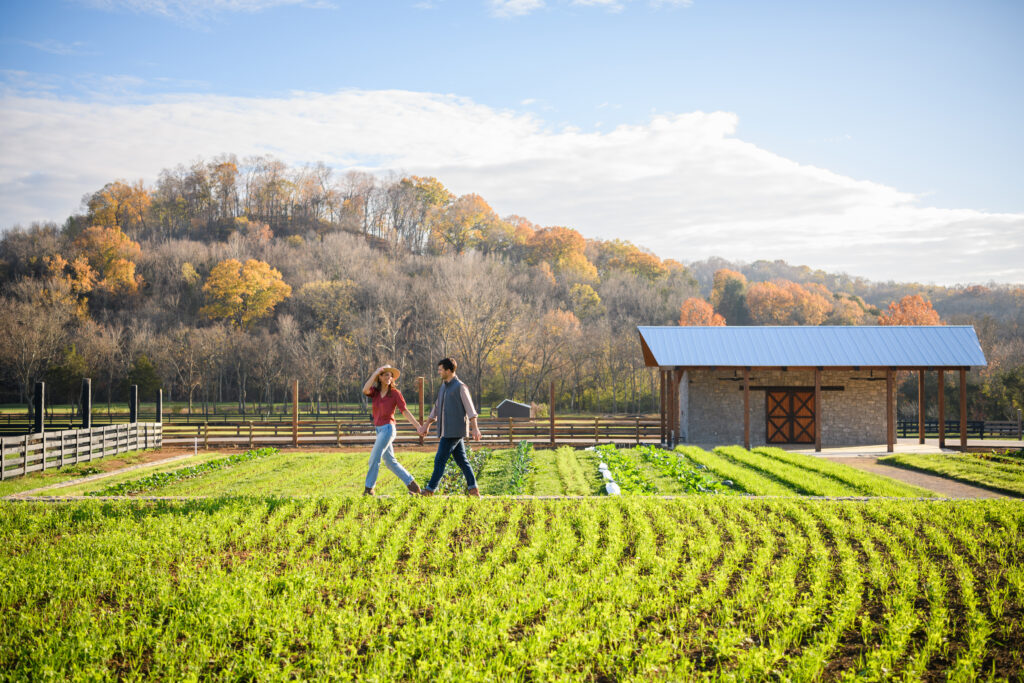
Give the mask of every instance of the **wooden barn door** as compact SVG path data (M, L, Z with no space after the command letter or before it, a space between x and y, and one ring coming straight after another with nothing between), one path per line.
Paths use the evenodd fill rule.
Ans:
M766 434L768 443L815 443L815 416L814 391L809 389L781 389L766 391Z

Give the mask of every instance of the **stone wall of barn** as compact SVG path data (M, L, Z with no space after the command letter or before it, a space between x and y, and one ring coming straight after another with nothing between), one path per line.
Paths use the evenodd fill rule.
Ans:
M822 390L822 404L815 413L822 424L822 447L886 444L886 387L884 370L822 370L822 386L838 388ZM741 370L687 370L680 386L680 421L682 442L705 445L743 444L743 399ZM775 387L814 388L814 370L751 370L750 417L752 446L766 444L766 392L758 387Z

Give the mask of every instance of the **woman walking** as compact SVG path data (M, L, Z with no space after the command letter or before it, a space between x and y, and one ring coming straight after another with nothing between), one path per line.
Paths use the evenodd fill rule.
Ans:
M420 488L412 476L395 458L393 444L396 434L396 423L393 415L397 407L418 432L421 426L407 408L405 399L394 384L401 372L396 368L388 364L378 368L364 385L363 390L364 395L371 397L373 422L376 430L376 440L369 459L364 495L374 495L381 461L405 484L411 494L420 494Z

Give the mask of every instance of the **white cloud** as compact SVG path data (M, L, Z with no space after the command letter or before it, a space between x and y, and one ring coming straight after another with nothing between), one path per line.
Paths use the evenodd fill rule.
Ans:
M544 0L489 0L491 11L493 15L500 17L522 16L545 6Z
M247 98L206 95L135 96L129 104L118 98L60 99L39 91L7 91L0 99L0 227L44 219L60 220L77 208L81 196L116 178L155 180L161 168L226 152L275 155L291 164L321 161L340 169L397 170L438 177L456 193L479 192L502 214L517 213L544 225L568 225L591 237L627 238L664 256L687 261L717 255L735 259L775 258L882 279L952 282L1024 281L1024 215L929 208L916 195L797 163L734 137L739 117L726 112L653 115L648 122L601 131L551 127L533 114L492 109L461 97L403 91L345 91L334 93L296 93L284 98Z
M126 10L177 19L193 20L225 12L243 12L254 13L281 6L301 6L317 8L332 8L336 4L328 0L78 0L80 3L107 11Z
M62 56L84 56L98 54L87 49L87 44L79 41L68 43L50 39L39 41L31 41L25 40L20 42L23 44L46 53Z

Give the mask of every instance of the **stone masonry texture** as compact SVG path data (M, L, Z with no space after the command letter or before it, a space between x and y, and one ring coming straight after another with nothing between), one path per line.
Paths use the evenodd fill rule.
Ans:
M822 405L816 409L816 418L822 422L822 447L836 447L886 443L886 387L884 370L822 370L822 387L840 387L842 390L822 390ZM743 443L743 412L742 371L729 369L717 370L699 369L686 371L680 390L680 420L682 440L687 443L723 445ZM766 444L766 392L756 387L789 387L814 390L814 370L787 370L751 370L750 417L752 446Z

